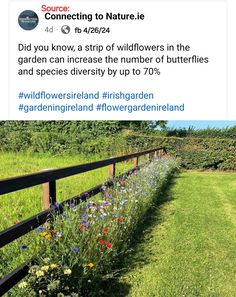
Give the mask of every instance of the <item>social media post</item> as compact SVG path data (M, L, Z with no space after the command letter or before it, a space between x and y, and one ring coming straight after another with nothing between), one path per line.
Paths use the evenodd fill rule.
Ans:
M9 119L19 120L24 119L59 120L117 120L184 119L226 119L228 110L227 99L226 51L227 47L226 38L227 34L226 1L141 1L113 2L71 1L22 1L10 0L9 5L10 16L9 21L10 40L9 45L9 67L10 71L9 92Z

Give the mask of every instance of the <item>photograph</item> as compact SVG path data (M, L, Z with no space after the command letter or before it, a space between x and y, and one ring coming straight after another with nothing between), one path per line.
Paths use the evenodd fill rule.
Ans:
M1 121L0 126L1 145L0 156L2 168L0 175L0 232L1 260L0 265L1 285L7 296L164 296L235 296L236 290L234 284L236 239L235 235L236 215L235 197L236 193L236 121Z

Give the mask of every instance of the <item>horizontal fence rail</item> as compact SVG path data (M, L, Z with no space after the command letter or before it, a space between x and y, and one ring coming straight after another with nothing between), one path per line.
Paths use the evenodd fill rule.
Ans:
M83 201L85 201L101 192L104 185L108 187L113 187L116 168L116 163L122 162L130 159L134 159L134 168L116 177L120 179L131 174L136 170L140 169L141 165L138 165L139 157L146 155L160 157L168 151L163 147L158 148L154 149L127 155L90 163L72 166L59 169L51 169L37 173L0 180L0 195L9 193L42 184L48 187L46 190L48 201L44 201L44 205L48 205L47 209L31 217L8 228L0 232L0 248L10 243L35 229L56 215L62 214L64 210L64 206L69 205L72 203L76 205ZM56 180L97 169L105 166L109 166L109 174L110 178L105 182L90 189L76 196L66 200L56 205ZM32 264L34 260L30 260L20 266L0 280L0 297L8 291L28 274L29 266L30 262Z
M58 180L67 177L86 172L113 164L128 160L137 157L145 155L156 152L158 150L164 150L165 153L165 147L159 148L146 151L118 157L103 160L95 162L89 163L57 169L21 176L0 180L0 195L24 189L41 184L48 182Z

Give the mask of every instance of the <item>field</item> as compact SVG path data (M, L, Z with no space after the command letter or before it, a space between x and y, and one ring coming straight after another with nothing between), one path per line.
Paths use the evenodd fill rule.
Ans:
M150 297L199 297L229 297L236 296L236 288L235 284L236 268L236 173L198 172L185 172L178 177L168 191L164 193L140 229L132 254L121 267L127 271L118 279L116 284L110 292L117 292L111 296Z
M73 165L96 161L103 159L101 156L93 155L90 157L79 154L70 156L66 155L59 155L53 156L48 154L0 153L0 165L1 163L0 179L21 175L37 172L46 169L52 168L56 169ZM29 217L41 211L42 209L42 186L37 186L27 189L0 196L0 213L5 215L0 217L0 230L8 227L12 225L14 221L20 221ZM108 168L104 167L90 172L74 176L57 181L57 200L62 201L70 198L96 185L104 182L108 177ZM117 174L124 172L134 167L133 166L132 162L125 162L117 164Z
M121 273L108 282L107 289L101 296L158 297L229 297L236 296L236 288L235 284L236 268L236 173L187 171L182 173L164 190L139 226L132 241L132 248L130 254L121 260L118 269ZM38 171L48 168L58 168L81 163L89 162L101 159L98 155L90 159L81 155L73 156L56 156L46 155L1 153L0 157L1 167L0 178L4 178ZM0 196L0 225L1 229L11 226L15 220L22 220L42 210L42 188L38 186L26 190L6 195ZM108 173L107 167L87 173L58 181L58 200L65 200L107 179ZM0 276L9 272L26 259L23 251L19 251L19 245L25 242L20 239L4 248L4 252L0 254ZM134 166L130 163L121 163L118 168L118 174L125 171ZM27 235L25 240L30 240ZM27 256L31 253L29 249ZM32 246L32 251L36 251Z

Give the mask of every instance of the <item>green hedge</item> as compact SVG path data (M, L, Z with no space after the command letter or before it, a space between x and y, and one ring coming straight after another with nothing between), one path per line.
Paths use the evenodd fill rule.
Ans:
M187 169L209 169L232 170L236 170L236 140L232 139L199 138L187 138L165 137L151 137L132 135L127 137L127 142L130 146L138 148L148 148L152 147L165 146L170 153L180 158L182 166Z
M24 122L20 125L17 121L16 123L4 123L0 128L0 149L3 151L17 152L21 151L58 154L64 153L69 154L83 153L84 154L100 154L104 157L115 156L142 150L153 148L160 146L165 146L171 154L181 158L183 167L187 169L207 169L236 170L236 139L228 138L223 139L217 138L209 138L203 137L199 138L193 137L165 137L142 134L128 130L119 131L115 132L115 127L107 129L106 125L101 125L101 130L94 129L88 126L89 123L84 123L85 127L81 130L76 130L77 127L69 126L62 127L66 123L61 123L61 130L63 131L56 130L57 125L51 123L51 131L42 130L38 132L42 127L31 126ZM108 129L112 130L111 134L107 133ZM91 133L96 130L97 132Z

